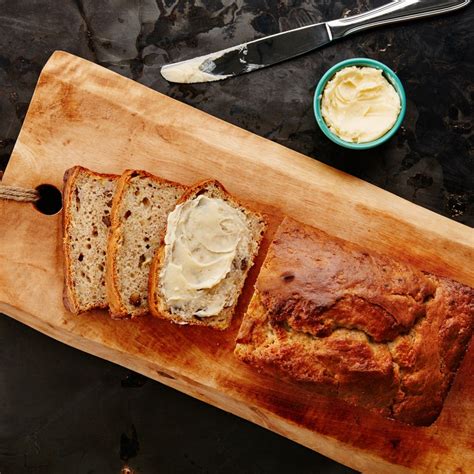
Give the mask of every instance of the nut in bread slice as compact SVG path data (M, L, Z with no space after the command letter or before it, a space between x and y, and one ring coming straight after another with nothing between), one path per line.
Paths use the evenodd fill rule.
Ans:
M118 318L139 316L148 313L148 284L150 264L156 249L161 243L166 225L167 216L174 208L178 200L187 188L182 185L159 178L145 171L126 170L119 179L113 202L111 217L112 224L109 238L107 256L106 287L111 317Z
M203 325L218 329L226 329L230 323L247 275L257 255L266 224L262 216L244 207L228 194L221 184L213 179L193 186L185 193L174 210L168 217L165 240L153 259L150 273L149 300L152 315L181 324Z
M67 170L64 176L63 203L63 243L64 265L64 303L67 309L73 313L78 314L96 308L104 308L108 306L106 297L105 280L106 251L111 208L118 176L107 174L100 174L79 166Z

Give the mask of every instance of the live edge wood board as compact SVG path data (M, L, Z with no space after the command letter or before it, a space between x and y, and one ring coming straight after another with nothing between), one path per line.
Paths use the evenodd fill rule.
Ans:
M234 194L270 216L271 225L264 248L283 213L333 234L412 263L425 270L444 275L474 286L474 231L309 158L219 120L82 59L57 51L45 66L3 180L4 184L34 187L46 183L61 187L63 172L77 163L101 172L120 173L127 168L139 168L187 184L206 178L217 178ZM474 464L474 348L471 344L438 420L429 428L414 428L314 394L308 390L258 373L238 361L233 355L234 342L265 247L252 273L231 328L223 333L204 328L177 327L169 323L145 318L135 321L111 321L103 310L74 318L62 305L61 215L44 216L30 204L2 201L0 205L0 311L62 342L134 370L199 399L254 422L360 471L377 473L408 472L453 472L467 474Z

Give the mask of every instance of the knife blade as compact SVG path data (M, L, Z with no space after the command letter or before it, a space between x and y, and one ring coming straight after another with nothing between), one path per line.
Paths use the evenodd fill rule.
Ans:
M254 71L300 55L313 50L330 42L331 37L325 23L320 23L269 36L204 56L185 61L163 66L160 71L164 78L170 82L203 82L221 80L236 75Z
M258 39L200 57L163 66L161 70L162 76L170 82L185 83L191 83L217 81L257 70L302 55L325 45L334 40L365 29L396 22L430 16L453 11L468 5L471 0L396 0L377 8L357 15L321 23L306 26Z

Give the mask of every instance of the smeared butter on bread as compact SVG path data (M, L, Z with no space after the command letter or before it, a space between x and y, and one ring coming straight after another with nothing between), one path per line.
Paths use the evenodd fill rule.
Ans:
M200 195L181 204L169 215L167 232L165 237L164 264L160 273L161 285L164 300L171 308L171 312L186 318L194 315L200 317L216 316L227 306L232 305L239 277L238 273L231 274L233 262L247 259L250 235L247 229L246 216L240 209L230 206L223 199Z
M182 197L174 211L169 214L164 244L157 253L153 261L150 276L149 298L151 314L181 324L205 325L224 330L229 325L239 296L241 292L248 272L258 251L266 225L262 216L247 209L234 200L217 181L207 181L193 187Z

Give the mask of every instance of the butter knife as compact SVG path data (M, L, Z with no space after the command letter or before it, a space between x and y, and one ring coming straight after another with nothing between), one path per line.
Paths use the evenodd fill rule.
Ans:
M471 0L397 0L382 6L357 15L321 23L314 24L265 37L203 56L163 66L161 70L162 76L170 82L183 83L207 82L221 80L260 69L309 52L333 41L365 29L396 22L436 15L453 11L468 5Z

